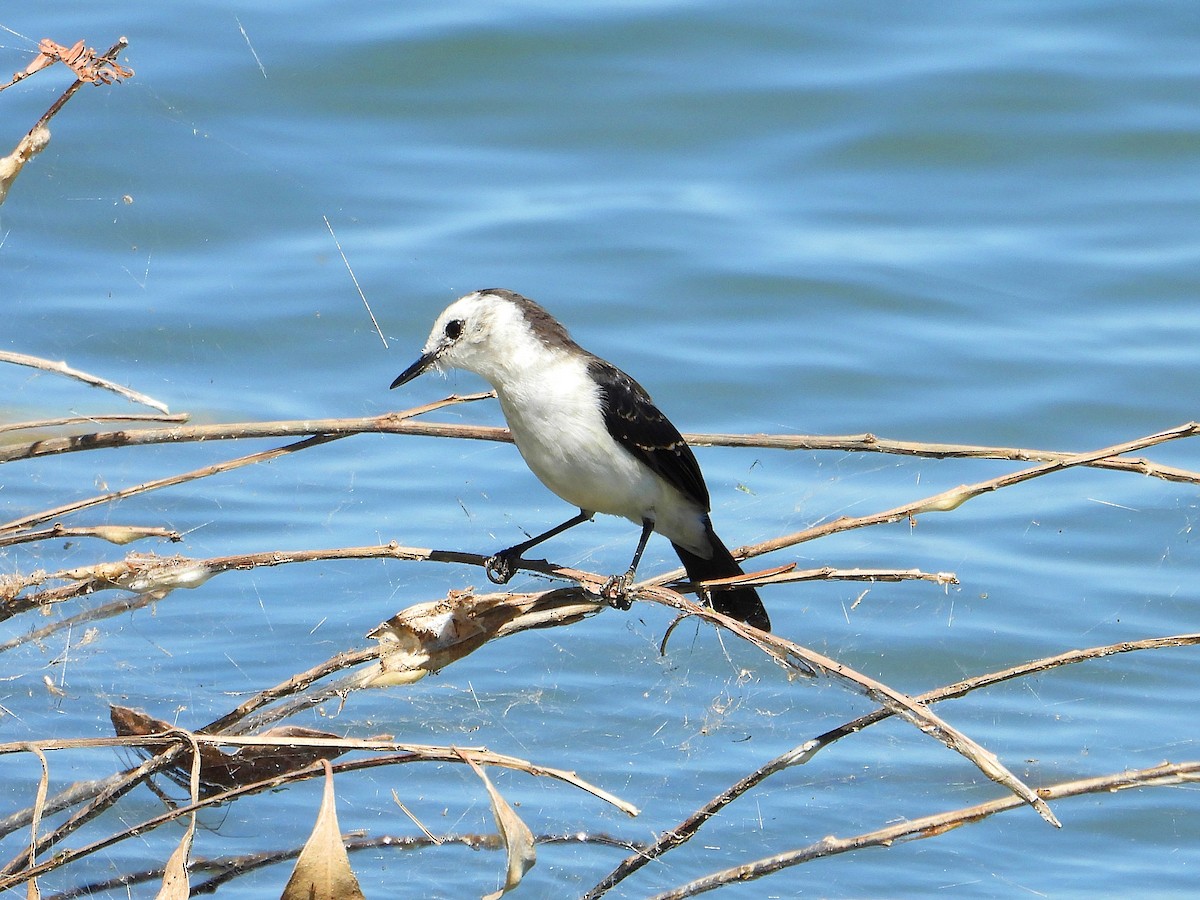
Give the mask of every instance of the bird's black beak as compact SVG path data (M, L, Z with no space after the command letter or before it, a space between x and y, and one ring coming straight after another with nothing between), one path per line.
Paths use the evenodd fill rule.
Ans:
M414 379L428 369L433 363L437 356L437 352L423 353L418 359L395 379L391 384L390 389L394 389Z

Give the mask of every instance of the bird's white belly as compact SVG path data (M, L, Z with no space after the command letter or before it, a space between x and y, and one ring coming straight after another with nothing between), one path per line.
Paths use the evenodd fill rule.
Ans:
M501 405L515 442L528 466L544 485L567 502L584 510L622 516L639 523L647 518L654 520L661 488L659 480L643 465L614 441L605 427L594 388L589 382L580 390L555 390L554 402L543 395L534 402L521 402L523 398L501 395Z
M603 419L597 387L584 368L565 365L554 371L552 377L525 379L496 391L513 438L528 466L543 484L567 502L583 510L621 516L639 524L649 519L658 533L708 559L710 552L706 511L674 489L612 438Z

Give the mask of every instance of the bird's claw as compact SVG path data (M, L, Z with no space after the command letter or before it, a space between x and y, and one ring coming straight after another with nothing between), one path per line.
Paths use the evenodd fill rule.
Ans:
M519 558L503 551L488 558L485 563L485 573L491 582L498 585L506 584L515 574Z
M631 608L632 602L629 596L630 583L632 579L630 573L615 575L609 578L600 591L601 597L613 607L622 610L627 610Z

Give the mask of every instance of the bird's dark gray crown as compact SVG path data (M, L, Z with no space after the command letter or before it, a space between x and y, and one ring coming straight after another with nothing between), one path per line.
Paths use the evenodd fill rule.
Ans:
M517 306L533 334L547 347L558 348L579 348L563 325L541 306L537 303L511 290L494 288L479 290L478 294L495 296Z

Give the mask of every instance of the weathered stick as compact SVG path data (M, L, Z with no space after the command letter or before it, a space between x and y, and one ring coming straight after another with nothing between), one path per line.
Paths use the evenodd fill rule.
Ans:
M829 731L774 758L712 798L678 825L661 834L653 843L628 856L585 895L583 900L595 900L648 863L689 840L710 819L726 806L777 772L810 761L817 752L838 740L892 716L894 712L881 706L874 711ZM974 690L1050 669L1128 652L1200 645L1200 632L1114 644L1066 652L957 682L920 694L912 699L926 705L963 696Z
M171 443L327 434L385 433L504 442L511 442L511 435L504 427L420 421L412 421L413 410L371 417L218 424L172 428L101 432L0 447L0 463L80 450ZM763 449L861 451L938 458L1008 459L1022 461L1062 462L1078 455L1066 451L898 441L866 435L827 436L701 433L688 432L683 435L690 445L704 447L750 447ZM1141 474L1176 482L1200 483L1200 473L1157 464L1141 458L1098 458L1083 465ZM484 399L495 395L489 392L446 399L457 403Z
M168 415L170 411L166 405L146 395L123 386L104 378L72 368L63 361L56 362L29 355L0 350L0 361L34 368L55 373L81 381L87 384L114 392L133 402L148 406Z
M728 884L750 881L795 865L867 847L891 847L897 840L936 837L951 829L1018 807L1019 799L1009 796L973 806L902 822L885 828L847 838L827 837L814 844L718 872L654 896L651 900L683 900ZM1109 793L1134 788L1200 783L1200 761L1189 761L1115 773L1086 779L1064 782L1039 789L1039 795L1049 801L1094 793Z

